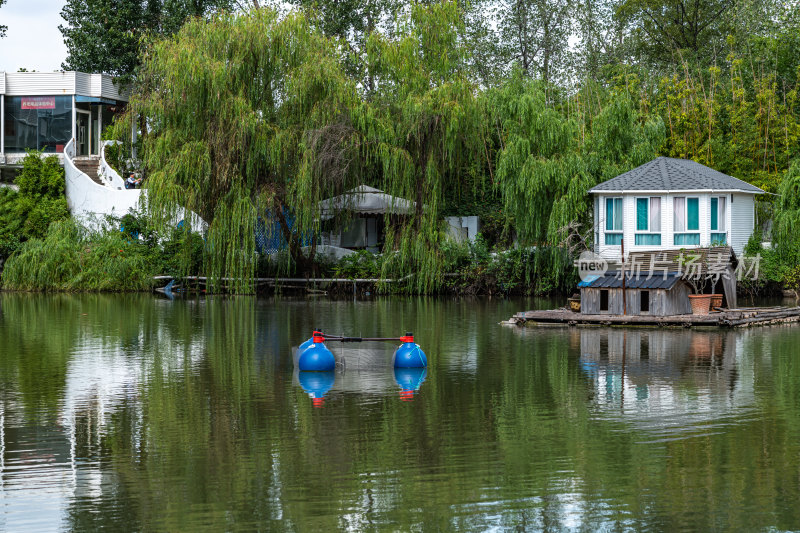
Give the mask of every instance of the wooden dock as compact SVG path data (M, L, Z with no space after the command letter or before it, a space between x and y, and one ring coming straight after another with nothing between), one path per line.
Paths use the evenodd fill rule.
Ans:
M564 308L549 310L525 311L515 314L507 323L522 325L606 326L684 327L747 327L800 321L800 307L752 307L748 308L724 309L704 315L647 316L647 315L632 316L600 314L596 315L583 314Z

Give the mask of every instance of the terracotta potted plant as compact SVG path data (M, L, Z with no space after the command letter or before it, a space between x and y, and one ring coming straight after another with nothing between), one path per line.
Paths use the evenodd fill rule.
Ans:
M702 257L698 254L688 255L684 255L682 250L680 261L682 266L690 266L689 270L683 274L683 278L691 285L694 294L689 295L693 315L708 315L710 310L711 294L703 294L707 280L705 273L701 269L697 270L698 265L697 261Z
M692 308L692 314L697 315L708 315L710 310L711 299L712 295L708 294L693 294L689 296Z

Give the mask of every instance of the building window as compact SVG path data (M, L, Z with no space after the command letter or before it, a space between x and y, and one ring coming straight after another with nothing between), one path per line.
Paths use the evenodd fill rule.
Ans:
M600 289L600 311L609 311L609 289Z
M700 245L699 222L699 198L695 197L674 197L674 245Z
M640 313L650 313L650 291L642 290L640 293Z
M710 202L710 241L712 245L727 245L726 217L726 199L725 195L720 197L711 197Z
M623 234L623 218L622 197L615 198L606 198L605 245L621 245Z
M649 198L636 198L636 224L635 245L648 245L661 246L661 197L651 197Z
M39 150L50 153L63 152L64 147L72 136L72 96L37 96L33 97L15 96L5 96L5 120L3 125L5 136L5 152L10 153L22 153L28 149Z

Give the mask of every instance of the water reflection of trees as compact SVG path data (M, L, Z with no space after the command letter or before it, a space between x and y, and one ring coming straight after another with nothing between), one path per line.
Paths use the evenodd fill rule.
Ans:
M788 356L800 337L786 333L736 333L557 329L516 331L497 327L496 321L511 313L486 302L390 299L373 302L264 301L244 298L187 302L66 297L67 318L3 299L3 320L25 315L55 328L59 386L53 398L14 378L14 372L30 372L27 358L1 359L0 379L11 387L28 387L32 417L44 405L66 421L64 439L72 442L78 476L68 502L69 527L76 529L263 529L411 529L564 528L705 529L755 526L766 523L789 529L800 517L792 502L800 496L798 430L800 363ZM402 403L396 392L360 394L357 386L332 391L324 409L314 409L302 389L292 383L290 347L308 336L309 329L323 326L331 331L368 335L411 329L423 343L432 364L418 400ZM87 376L92 350L103 353L98 362L128 371L104 389L96 376ZM12 345L37 346L42 327L15 332ZM658 423L669 417L674 439L664 438ZM684 403L660 403L668 393ZM721 510L719 499L738 503Z

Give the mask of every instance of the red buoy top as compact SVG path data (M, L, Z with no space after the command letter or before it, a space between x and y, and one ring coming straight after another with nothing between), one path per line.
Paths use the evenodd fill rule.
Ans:
M400 337L400 341L404 343L413 343L414 339L413 334L410 334L410 333Z
M325 339L324 338L323 333L318 331L314 331L312 337L314 343L323 343Z

